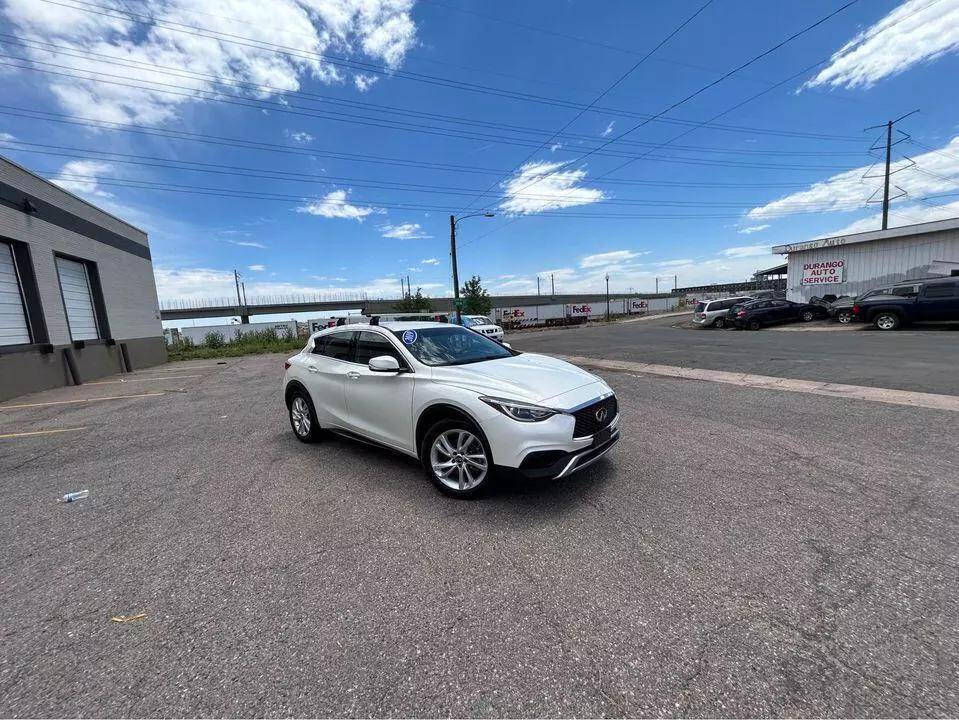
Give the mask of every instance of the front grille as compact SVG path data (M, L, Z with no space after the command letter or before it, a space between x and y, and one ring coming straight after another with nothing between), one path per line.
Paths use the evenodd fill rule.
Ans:
M615 418L618 412L618 405L615 395L610 396L577 411L573 413L575 420L574 437L584 437L592 435L608 426ZM596 419L596 413L602 409L606 409L606 414L602 421Z

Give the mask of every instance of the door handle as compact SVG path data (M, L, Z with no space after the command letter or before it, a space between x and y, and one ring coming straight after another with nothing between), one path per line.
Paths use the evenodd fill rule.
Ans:
M313 374L319 373L319 369L314 365L308 365L307 368L310 373L315 373Z
M354 371L349 371L346 376L352 380L357 380L360 378L360 374L358 372Z

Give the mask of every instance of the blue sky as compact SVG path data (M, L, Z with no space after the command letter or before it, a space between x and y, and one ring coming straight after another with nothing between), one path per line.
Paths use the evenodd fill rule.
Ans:
M959 148L959 98L951 87L959 73L959 0L861 0L752 65L623 137L623 133L841 7L845 0L769 3L756 0L715 0L590 109L597 97L703 5L705 0L658 3L617 0L527 0L523 3L416 0L1 0L4 100L0 109L0 152L149 231L161 300L231 296L233 267L242 272L248 296L299 293L398 295L400 276L434 296L450 294L449 214L490 210L496 218L469 218L460 225L460 275L480 274L493 292L535 292L537 275L564 291L599 290L608 272L613 290L651 291L656 277L677 275L680 285L737 280L779 260L767 248L824 234L878 227L878 205L866 203L880 183L868 148L882 133L862 129L921 108L898 126L912 137L896 146L897 175L892 225L959 215ZM709 124L700 124L765 90L769 91Z

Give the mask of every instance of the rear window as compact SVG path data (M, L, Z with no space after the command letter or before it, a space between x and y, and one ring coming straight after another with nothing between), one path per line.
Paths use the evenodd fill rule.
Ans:
M697 303L697 304L695 308L695 312L700 313L705 312L707 305L706 303L701 302Z

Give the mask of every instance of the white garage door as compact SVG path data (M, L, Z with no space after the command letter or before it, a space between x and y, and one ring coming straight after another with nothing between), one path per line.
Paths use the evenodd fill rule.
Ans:
M0 345L27 344L31 342L29 330L25 315L22 297L11 244L0 242Z
M82 263L58 257L56 260L60 283L72 340L90 340L99 338L92 296L86 266Z

